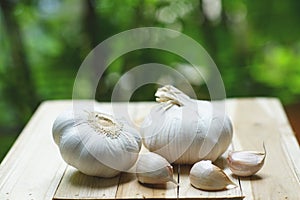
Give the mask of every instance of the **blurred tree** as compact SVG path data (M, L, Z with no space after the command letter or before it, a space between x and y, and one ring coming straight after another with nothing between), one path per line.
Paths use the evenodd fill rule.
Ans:
M83 0L79 1L69 0L0 0L0 44L1 48L0 59L0 133L14 134L19 132L40 101L52 99L71 99L77 71L84 59L94 47L109 37L129 29L146 26L163 27L181 32L191 37L204 47L212 57L219 69L223 79L228 97L255 96L275 96L281 99L284 104L300 102L300 72L299 68L300 44L300 11L300 1L294 0L289 0L282 2L275 2L270 0L260 1L232 0L100 0ZM87 93L91 84L98 83L96 99L102 101L109 101L115 84L124 73L136 66L147 63L161 63L172 67L182 73L191 73L189 64L182 58L169 52L152 49L146 49L130 52L117 58L104 72L105 59L118 48L130 41L126 41L110 48L108 52L101 52L99 57L94 60L95 71L88 83L82 82L81 93ZM148 85L137 90L132 97L133 101L153 100L155 85ZM204 99L210 99L204 80L198 77L191 82L199 98ZM205 66L200 66L204 75L209 75L209 69ZM99 83L96 74L102 70L104 74Z
M14 10L16 5L16 1L4 0L0 0L0 6L3 13L4 28L7 33L7 39L9 42L9 55L11 56L8 63L6 63L6 68L5 75L2 74L5 84L4 89L4 95L11 107L14 108L14 113L13 113L16 124L21 124L28 119L37 105L38 101L35 88L31 74L31 70L27 60L26 52L23 41L22 33L19 25L17 20L14 15Z

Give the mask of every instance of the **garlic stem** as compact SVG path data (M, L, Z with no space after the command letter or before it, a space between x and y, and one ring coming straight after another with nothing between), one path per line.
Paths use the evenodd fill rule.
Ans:
M103 134L106 136L111 138L112 139L118 138L118 137L120 134L122 129L122 125L121 125L115 121L111 115L106 114L98 112L90 112L88 116L88 120L87 120L90 126L94 128L99 134Z
M185 101L190 100L190 98L185 94L176 88L170 85L166 85L166 86L159 88L155 94L156 98L156 101L161 103L164 102L166 103L164 108L167 110L174 105L181 106L183 106Z

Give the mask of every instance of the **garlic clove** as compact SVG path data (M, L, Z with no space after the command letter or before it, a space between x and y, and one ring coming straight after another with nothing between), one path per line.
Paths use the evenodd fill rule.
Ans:
M249 176L253 175L259 171L262 167L264 163L266 153L265 146L264 147L264 152L248 151L237 151L231 152L228 154L227 161L229 167L233 174L237 175L238 176Z
M163 184L170 181L176 184L177 184L177 182L173 177L173 168L167 160L161 156L155 153L150 152L146 152L148 153L141 154L136 164L136 171L137 177L139 182L147 184Z
M223 170L216 166L212 164L213 163L209 160L203 160L194 164L190 171L189 180L190 178L190 183L196 188L204 190L218 190L231 189L237 187L229 178L224 172Z

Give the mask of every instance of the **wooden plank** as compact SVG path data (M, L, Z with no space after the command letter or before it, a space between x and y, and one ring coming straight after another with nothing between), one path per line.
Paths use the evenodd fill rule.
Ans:
M194 188L190 183L189 178L189 173L192 166L188 165L181 165L180 167L179 186L180 184L179 191L179 198L184 199L243 199L244 197L242 194L241 189L239 186L239 180L235 177L232 176L230 171L228 167L227 166L226 160L227 152L225 152L222 156L215 161L214 164L221 168L237 186L237 187L229 190L217 191L206 191Z
M295 141L295 138L289 127L286 117L278 100L274 99L257 98L255 99L247 99L231 100L227 102L234 125L235 133L233 140L233 144L236 150L255 150L262 151L262 143L265 143L267 151L267 156L263 169L257 173L259 174L246 178L240 178L241 185L246 199L298 199L300 194L299 167L299 159L300 155L299 146Z
M293 171L297 177L299 183L300 181L300 159L299 142L298 144L296 137L295 139L295 134L292 129L286 114L282 105L278 99L273 99L271 107L272 107L277 116L277 122L280 126L279 127L283 148L287 156L287 160L290 161L289 164L291 169L295 169Z
M38 109L28 124L24 129L15 143L1 164L0 169L0 197L4 199L52 199L54 193L66 167L59 154L58 148L56 146L53 141L51 130L53 121L61 110L70 105L70 102L45 102Z
M111 179L106 179L87 176L80 173L75 169L67 166L61 158L58 149L53 141L51 131L53 122L58 114L66 108L72 106L72 101L53 101L43 103L36 112L0 166L0 199L53 199L79 199L113 199L160 198L174 199L178 197L186 199L202 199L223 198L240 199L245 195L245 199L297 199L300 195L300 183L299 178L300 156L299 146L294 136L280 102L276 99L256 98L252 99L231 99L226 101L227 112L231 116L234 127L234 135L231 147L236 150L245 149L262 150L262 141L264 141L267 149L267 156L265 166L258 174L249 178L240 178L232 176L226 165L224 157L228 156L226 152L221 159L217 160L216 165L222 166L231 179L240 184L240 188L217 192L208 192L195 189L190 185L188 177L190 166L181 166L179 180L180 186L179 190L171 183L167 184L165 189L148 187L137 182L135 175L126 173ZM138 129L144 117L155 103L138 102L140 103L118 103L113 106L109 103L96 103L96 107L106 111L127 112L130 120Z
M112 178L102 178L89 176L81 173L76 169L70 166L69 165L55 194L54 199L114 199L117 189L119 181L120 175Z
M129 173L122 173L118 189L116 196L116 199L148 199L146 198L155 199L176 199L177 197L177 186L173 183L169 182L165 184L156 186L152 185L140 184L137 179L135 174ZM177 172L177 168L178 167L174 166L174 178L176 181L178 176Z

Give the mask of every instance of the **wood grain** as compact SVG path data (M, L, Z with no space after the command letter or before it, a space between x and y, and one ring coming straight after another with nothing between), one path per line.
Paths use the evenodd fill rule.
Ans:
M179 198L187 199L213 199L217 198L222 199L243 199L239 186L233 189L220 191L206 191L197 189L193 187L190 183L188 175L191 168L191 166L187 166L183 165L184 166L180 166L180 179L179 184L180 182L179 193ZM233 179L235 178L230 177L231 179L232 180L238 184L238 180Z
M52 199L61 178L67 165L63 161L60 156L57 148L53 141L51 132L52 124L54 120L61 110L66 108L69 104L69 102L45 102L40 106L11 149L1 164L0 171L0 199Z
M291 130L280 103L275 99L255 98L257 99L249 99L231 100L227 101L227 106L229 113L233 120L235 134L232 142L236 150L252 150L261 151L263 150L262 146L264 141L267 150L267 154L265 163L262 169L256 175L246 178L240 178L240 181L243 193L246 197L246 199L298 199L300 195L299 172L299 168L300 164L299 159L300 155L299 146Z
M88 176L79 172L78 170L70 166L69 165L55 194L54 199L114 199L117 191L120 175L112 178L103 178Z
M134 174L126 173L122 173L116 196L116 199L141 199L150 198L165 199L163 198L170 199L176 199L177 197L177 186L173 183L168 183L164 185L156 185L158 186L144 184L140 184L137 180L136 176ZM174 177L176 181L177 179L177 167L174 167Z
M130 173L125 173L110 179L92 177L82 174L72 167L67 165L61 158L58 149L53 141L51 130L54 120L62 110L73 105L73 101L49 101L42 104L36 112L0 165L0 199L69 199L131 199L150 198L159 199L163 198L172 199L241 199L245 196L245 199L299 199L300 193L300 155L299 146L293 133L280 102L276 99L268 98L251 98L247 99L232 99L226 100L226 110L232 120L234 127L234 136L230 148L236 150L262 150L262 145L264 141L267 151L267 155L264 167L254 176L243 178L233 176L227 167L224 159L227 155L227 151L215 164L223 168L229 176L239 187L234 189L217 192L209 192L196 189L189 184L188 174L191 166L181 166L174 168L175 176L179 180L180 188L169 182L166 186L152 187L138 183L134 174ZM138 103L118 103L113 106L109 103L101 103L93 105L104 110L123 112L138 129L145 116L156 103L140 102Z

